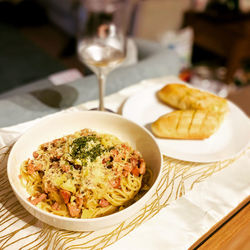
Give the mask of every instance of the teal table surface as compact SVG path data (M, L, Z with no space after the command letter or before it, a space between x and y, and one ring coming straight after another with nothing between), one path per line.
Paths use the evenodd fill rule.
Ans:
M84 77L76 81L62 85L56 86L51 83L47 78L36 81L0 95L0 127L4 127L17 124L60 111L60 110L74 106L90 100L98 99L98 86L96 77L92 75L90 76ZM120 68L111 73L108 77L106 88L106 95L114 93L124 88L132 85L142 80L152 78L168 75L177 75L181 68L181 63L179 58L174 51L163 48L159 45L154 43L143 41L137 41L139 56L139 61L137 64Z

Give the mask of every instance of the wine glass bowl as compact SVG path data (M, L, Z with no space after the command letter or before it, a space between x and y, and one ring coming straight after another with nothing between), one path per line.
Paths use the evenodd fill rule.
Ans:
M84 27L78 38L78 47L77 45L79 59L89 68L95 73L98 79L99 87L99 110L105 111L103 98L104 96L106 79L108 74L113 70L122 64L126 56L126 38L119 18L117 18L117 12L122 10L119 8L115 8L115 4L113 8L109 8L108 12L104 9L97 12L93 12L93 10L89 9L88 17ZM115 0L113 4L117 3Z
M125 58L125 51L126 53L125 46L125 37L122 36L122 34L116 34L116 28L114 24L106 25L108 24L104 24L99 26L99 28L97 32L97 36L93 38L87 37L80 40L78 44L78 54L81 61L85 64L96 74L107 74L122 63Z

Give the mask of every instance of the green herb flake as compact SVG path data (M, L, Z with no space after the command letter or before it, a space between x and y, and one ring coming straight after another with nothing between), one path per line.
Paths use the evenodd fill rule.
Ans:
M87 136L80 137L76 139L75 139L71 145L71 155L73 159L84 159L89 158L92 163L98 156L100 156L103 152L107 151L101 143L101 139L99 138L95 135L89 135ZM89 149L87 146L88 146L88 142L90 142L92 141L94 145L93 147Z

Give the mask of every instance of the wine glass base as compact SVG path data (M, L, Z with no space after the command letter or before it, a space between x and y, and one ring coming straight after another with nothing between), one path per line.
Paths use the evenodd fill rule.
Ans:
M115 112L109 109L105 108L104 108L103 112L108 112L115 113ZM93 109L89 109L92 111L101 111L97 108L91 108Z

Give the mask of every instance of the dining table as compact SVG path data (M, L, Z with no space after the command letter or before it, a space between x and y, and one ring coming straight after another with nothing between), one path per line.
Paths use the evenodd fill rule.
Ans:
M96 231L88 232L76 232L58 229L45 224L28 213L17 200L9 184L6 171L8 156L11 149L20 136L33 126L43 120L61 113L73 112L95 108L98 104L98 87L96 77L91 75L60 85L53 84L49 77L25 85L10 91L0 94L0 232L0 249L102 249L115 250L136 249L140 250L191 249L250 249L250 144L246 145L240 152L225 159L209 162L198 162L178 159L170 156L164 151L163 155L163 172L155 193L141 210L122 223ZM123 108L128 98L158 84L180 82L178 75L182 67L181 60L173 50L148 41L136 40L140 57L136 64L120 68L111 73L108 79L106 92L105 103L107 108L118 114L123 115ZM246 118L250 113L248 102L249 88L245 91L240 90L230 95L230 99L240 106L244 110Z

